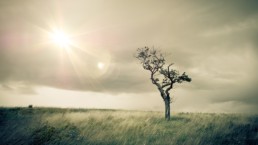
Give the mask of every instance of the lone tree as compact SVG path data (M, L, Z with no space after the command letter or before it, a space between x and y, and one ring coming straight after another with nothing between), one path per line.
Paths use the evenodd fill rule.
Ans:
M170 120L170 109L171 97L169 92L173 87L175 83L190 82L191 82L191 78L186 75L184 71L184 73L180 75L178 71L171 68L172 64L174 63L171 63L167 65L165 63L165 59L161 52L154 49L155 48L151 49L147 47L143 47L145 48L139 48L138 47L137 52L135 57L140 61L144 69L150 71L150 78L153 84L157 86L158 89L165 104L165 119Z

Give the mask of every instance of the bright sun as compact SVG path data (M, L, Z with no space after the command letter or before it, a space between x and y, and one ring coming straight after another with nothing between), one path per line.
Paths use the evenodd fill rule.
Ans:
M69 35L67 35L62 31L57 30L53 32L51 36L54 42L59 45L59 46L63 48L64 47L66 47L70 45L71 41L68 36Z

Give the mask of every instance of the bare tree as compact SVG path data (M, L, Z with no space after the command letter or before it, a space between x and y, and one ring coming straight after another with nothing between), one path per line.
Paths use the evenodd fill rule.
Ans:
M140 61L144 69L150 71L151 75L150 78L153 84L157 86L158 89L165 104L165 119L170 120L170 109L171 97L169 91L173 88L175 83L190 82L191 82L191 78L186 75L184 71L184 73L180 75L178 71L171 68L171 67L174 63L171 63L167 65L165 63L165 59L162 53L153 48L153 49L147 48L149 47L145 47L143 48L139 48L138 47L137 52L135 57Z

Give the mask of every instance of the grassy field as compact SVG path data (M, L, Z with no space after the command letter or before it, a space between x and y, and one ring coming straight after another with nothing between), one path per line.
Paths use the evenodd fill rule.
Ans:
M206 145L235 144L258 144L258 116L250 115L224 114L185 113L181 113L173 114L171 121L165 121L162 112L151 112L112 110L94 110L72 109L44 108L0 108L0 145L17 145L21 144L30 145L55 144L66 145L71 144L110 145L153 145L185 144L190 145L201 144Z

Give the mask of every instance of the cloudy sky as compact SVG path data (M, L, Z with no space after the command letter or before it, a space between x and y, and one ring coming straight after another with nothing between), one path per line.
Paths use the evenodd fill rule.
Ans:
M176 99L172 106L172 111L203 112L219 112L258 113L258 79L257 75L258 67L258 0L219 0L215 1L197 0L132 0L128 1L114 0L36 0L9 0L0 2L0 106L27 106L31 104L37 106L126 109L141 110L155 110L160 111L164 110L164 104L155 86L151 83L149 72L145 71L133 56L137 48L147 46L161 49L166 55L167 62L175 62L174 67L181 72L186 72L192 78L193 82L176 85L171 94ZM62 37L61 44L57 35Z

